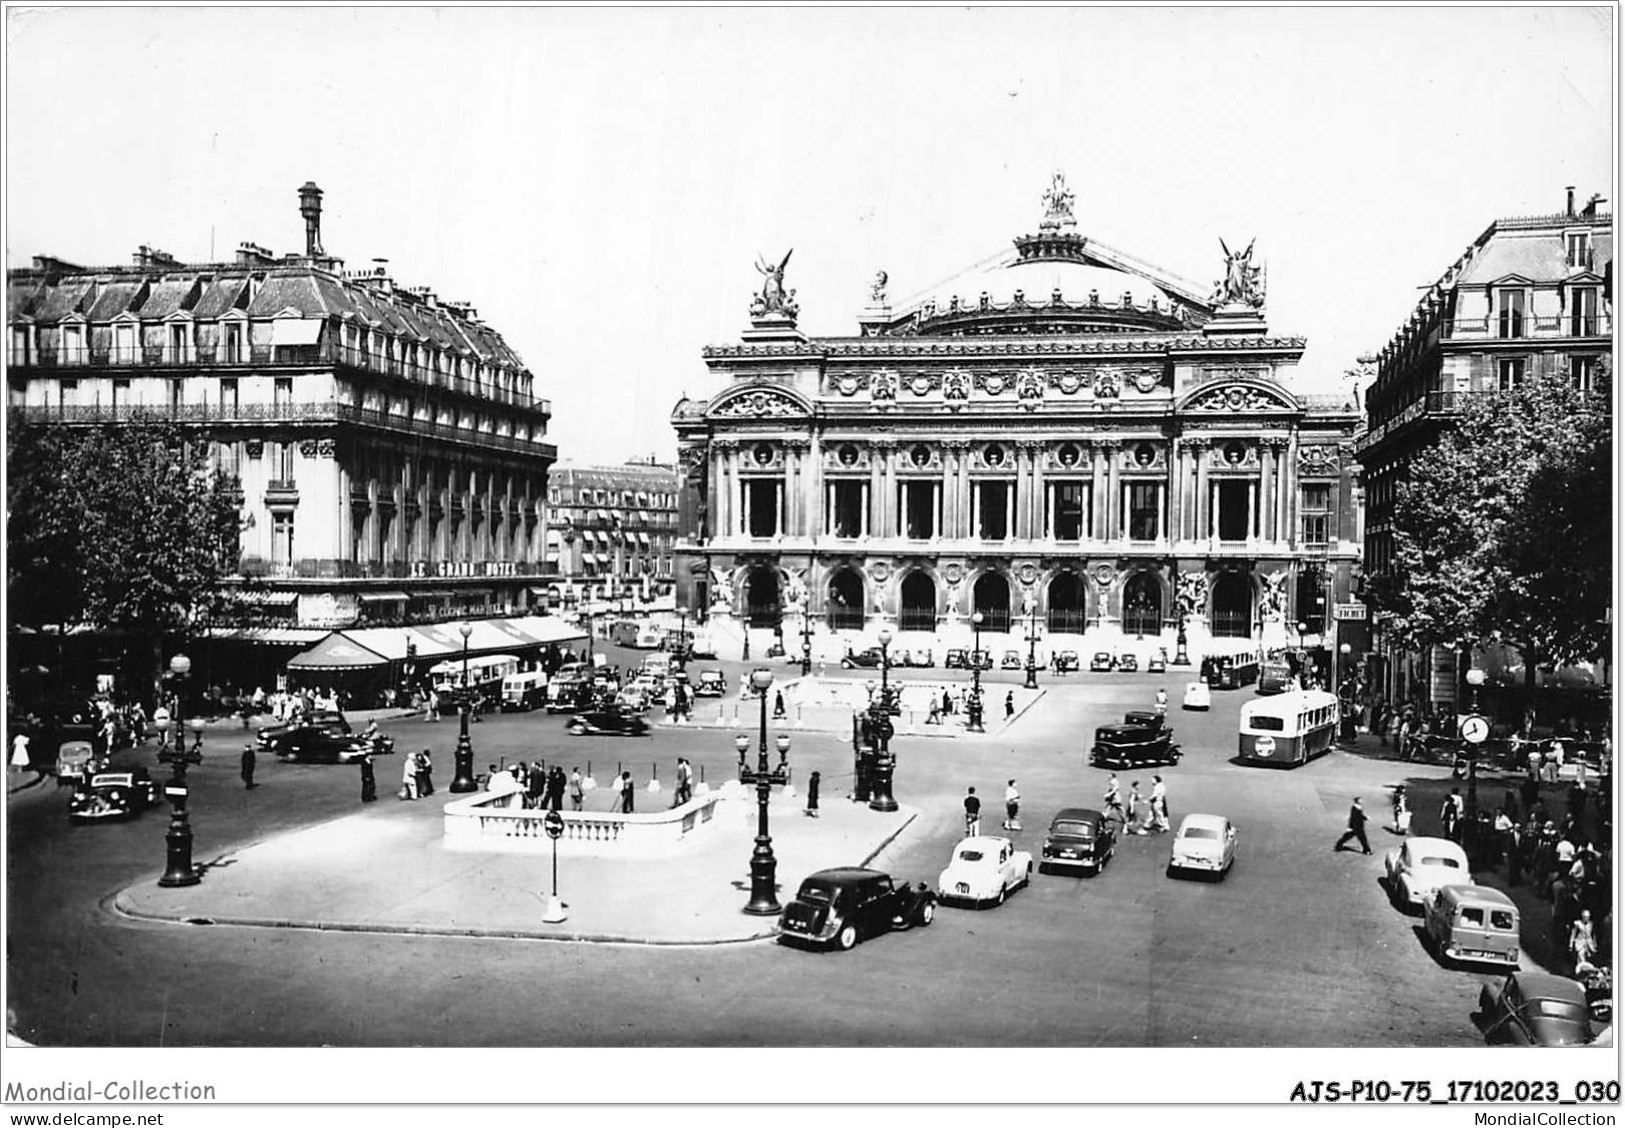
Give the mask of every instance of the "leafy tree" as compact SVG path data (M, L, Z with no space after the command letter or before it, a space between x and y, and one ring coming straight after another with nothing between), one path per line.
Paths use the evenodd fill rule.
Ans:
M1597 659L1609 650L1606 616L1612 597L1612 448L1609 371L1604 363L1596 388L1584 394L1563 376L1536 376L1507 391L1467 396L1458 420L1412 460L1408 479L1397 487L1393 516L1394 554L1392 569L1372 583L1379 621L1405 646L1420 649L1433 645L1459 648L1505 643L1517 647L1525 659L1526 684L1532 688L1535 666Z
M84 625L146 639L155 650L162 638L203 617L220 598L220 582L237 569L237 503L234 483L220 480L181 429L162 421L141 421L88 429L26 424L11 427L8 455L8 595L14 623Z

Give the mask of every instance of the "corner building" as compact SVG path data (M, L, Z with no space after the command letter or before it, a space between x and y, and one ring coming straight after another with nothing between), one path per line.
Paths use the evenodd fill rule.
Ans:
M1174 652L1182 618L1192 655L1322 645L1329 601L1345 591L1356 559L1352 442L1359 415L1345 398L1297 394L1292 381L1305 341L1268 334L1252 248L1227 260L1228 279L1208 291L1077 233L1069 193L1057 175L1037 234L1017 238L1011 250L906 303L890 305L882 273L851 337L807 338L795 328L796 306L770 274L741 342L703 350L718 392L707 400L683 399L673 412L683 482L676 573L680 603L708 616L719 639L744 629L798 634L806 613L816 632L898 630L903 645L968 646L973 612L982 613L983 646L1021 646L1035 618L1044 654L1067 648Z

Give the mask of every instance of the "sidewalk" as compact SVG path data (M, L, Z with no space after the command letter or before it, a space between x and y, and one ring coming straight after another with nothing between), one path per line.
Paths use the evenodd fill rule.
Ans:
M450 795L410 803L387 796L355 814L240 847L219 860L196 887L159 888L156 873L114 895L113 908L129 916L169 922L326 930L660 944L712 944L756 940L774 935L776 917L745 916L757 806L753 794L723 803L714 833L662 861L565 858L559 864L559 890L570 917L556 926L541 922L551 887L551 854L478 853L446 850L442 843L442 810ZM919 813L908 806L886 815L830 795L817 820L802 814L800 795L789 800L776 792L769 808L781 904L791 898L803 877L823 867L865 864L908 827ZM639 801L665 806L670 797L640 794Z

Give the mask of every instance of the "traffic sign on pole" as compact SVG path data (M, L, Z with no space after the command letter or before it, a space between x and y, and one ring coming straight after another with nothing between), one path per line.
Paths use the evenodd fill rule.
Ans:
M1367 605L1362 602L1352 602L1335 604L1333 618L1337 621L1363 621L1367 619Z

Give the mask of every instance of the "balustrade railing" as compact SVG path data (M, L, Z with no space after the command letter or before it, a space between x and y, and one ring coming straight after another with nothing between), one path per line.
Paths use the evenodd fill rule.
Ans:
M69 350L56 345L9 348L8 359L12 368L83 366L87 367L235 365L316 365L334 363L450 391L551 416L551 402L500 379L479 380L444 372L432 366L411 364L392 356L380 356L355 348L321 343L300 345L255 344L223 354L217 345L196 345L177 350L166 344L123 347L81 347Z
M1081 633L1085 630L1086 614L1082 609L1060 609L1052 608L1047 612L1046 619L1047 629L1052 632L1073 633Z
M1591 337L1612 335L1611 316L1606 314L1578 315L1571 313L1555 316L1503 316L1498 314L1485 317L1460 317L1440 322L1440 335L1446 339L1465 337L1509 340L1563 336Z
M898 623L900 630L909 631L935 631L937 624L937 616L934 609L911 608L904 607L900 612Z

